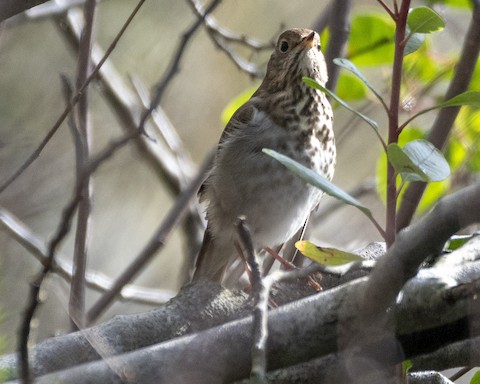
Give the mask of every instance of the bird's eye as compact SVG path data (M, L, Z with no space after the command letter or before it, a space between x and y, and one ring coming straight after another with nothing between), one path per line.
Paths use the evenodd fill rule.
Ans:
M287 52L289 48L289 45L287 41L285 40L284 40L280 42L280 51L283 53Z
M317 50L320 51L321 51L321 44L319 44L321 43L317 44Z

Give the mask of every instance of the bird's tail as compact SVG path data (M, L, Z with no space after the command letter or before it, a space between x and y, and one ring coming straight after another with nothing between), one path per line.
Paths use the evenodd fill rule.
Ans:
M233 248L233 244L229 245L225 244L223 245L215 239L213 237L207 226L204 237L201 249L196 261L196 267L193 275L192 282L201 279L206 279L220 283L223 279L226 268L232 255Z

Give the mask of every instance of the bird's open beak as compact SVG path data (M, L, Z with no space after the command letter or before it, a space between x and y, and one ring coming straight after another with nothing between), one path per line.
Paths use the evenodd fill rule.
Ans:
M303 44L304 44L309 48L313 48L315 45L315 37L316 33L313 31L303 39Z

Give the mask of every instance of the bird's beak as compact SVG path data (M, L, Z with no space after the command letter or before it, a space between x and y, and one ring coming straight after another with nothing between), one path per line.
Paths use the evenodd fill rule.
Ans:
M309 48L313 48L315 45L314 40L315 42L315 38L316 32L313 31L303 39L303 44Z

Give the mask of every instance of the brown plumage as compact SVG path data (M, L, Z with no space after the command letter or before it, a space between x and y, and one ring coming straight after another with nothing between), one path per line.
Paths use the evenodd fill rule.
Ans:
M281 34L269 61L265 78L250 100L235 112L221 136L213 166L200 192L201 201L208 201L207 216L208 224L193 279L203 278L222 281L225 270L237 256L234 244L236 236L233 224L240 215L244 216L252 232L255 248L259 250L266 246L272 247L283 243L293 236L304 223L313 209L318 205L321 195L320 191L308 185L277 162L261 152L263 148L271 148L290 157L330 179L333 177L336 153L332 127L333 117L330 105L324 94L305 85L302 80L302 76L308 76L325 86L327 77L325 60L321 52L318 34L308 29L291 29Z

